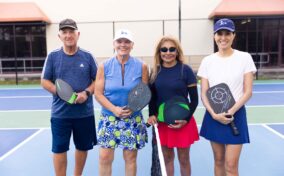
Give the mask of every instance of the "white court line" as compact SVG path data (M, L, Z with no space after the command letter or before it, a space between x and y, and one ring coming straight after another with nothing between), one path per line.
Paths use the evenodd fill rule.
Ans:
M246 108L269 108L280 107L284 107L284 105L245 105Z
M7 130L19 130L28 129L26 130L31 129L31 130L38 129L42 129L47 130L45 129L50 129L50 127L36 127L30 128L32 127L28 127L24 128L26 127L22 128L23 127L19 128L0 128L0 131L4 130L2 131Z
M39 112L52 111L49 109L45 109L47 110L1 110L0 112Z
M52 110L50 109L45 109L41 110L0 110L0 114L2 112L12 112L10 113L17 112L49 112ZM100 108L94 108L95 111L99 111L102 109Z
M253 91L253 94L273 94L276 93L274 94L280 93L284 93L284 91Z
M256 126L261 126L265 124L266 125L284 125L284 123L280 123L282 122L278 123L250 123L247 125Z
M272 128L265 124L262 124L262 126L270 131L283 139L284 139L284 135L283 135Z
M24 99L31 98L52 98L52 96L0 96L0 99L15 99L26 98Z
M24 99L31 98L52 98L52 96L51 95L41 96L34 96L30 95L32 96L0 96L0 99L15 99L26 98ZM253 91L253 94L279 94L284 93L284 91Z
M29 141L44 130L45 129L41 129L39 130L25 140L23 141L12 149L5 154L1 157L0 156L0 161L4 160L4 159L10 155L21 147L26 143Z
M258 83L254 82L253 85L284 85L284 81L283 83L281 82L279 82L277 83L278 82L274 83L273 82L267 83Z
M47 112L52 110L49 109L44 109L40 110L0 110L0 114L2 112L12 112L10 113L17 112ZM246 108L271 108L284 107L284 105L246 105ZM197 109L205 109L205 107L201 105L202 106L198 106ZM102 109L100 108L94 108L95 111L99 111ZM142 109L144 110L148 110L148 108L144 108L146 109Z
M269 108L280 107L284 107L284 105L245 105L246 108ZM206 108L202 105L200 105L196 108L199 109L204 109Z
M28 88L20 87L22 88L18 87L12 87L10 88L0 88L0 90L14 90L12 91L16 90L20 90L18 91L23 90L41 90L39 89L43 90L44 90L44 89L40 87L30 88L26 87Z

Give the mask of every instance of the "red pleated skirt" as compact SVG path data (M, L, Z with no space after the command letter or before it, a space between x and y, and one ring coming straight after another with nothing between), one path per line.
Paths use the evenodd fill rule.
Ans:
M169 128L167 124L162 122L159 122L158 124L158 128L160 139L161 145L170 148L175 148L173 147L181 148L185 148L190 147L190 145L199 140L199 137L197 125L195 120L193 116L188 123L186 125L179 129L175 129Z

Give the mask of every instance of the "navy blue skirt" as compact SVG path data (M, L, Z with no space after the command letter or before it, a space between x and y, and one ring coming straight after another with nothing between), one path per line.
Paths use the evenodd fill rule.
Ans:
M248 143L250 142L247 122L246 111L245 107L243 105L234 115L234 122L240 133L238 136L234 136L231 128L229 124L225 125L213 119L209 112L207 110L205 113L200 132L200 136L201 136L213 142L215 142L223 144L241 144Z

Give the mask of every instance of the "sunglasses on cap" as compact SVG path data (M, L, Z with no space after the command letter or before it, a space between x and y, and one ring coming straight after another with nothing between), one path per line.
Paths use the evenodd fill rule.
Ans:
M171 52L175 52L176 50L176 48L175 47L165 48L167 47L162 47L161 49L160 47L160 52L169 52L167 51Z

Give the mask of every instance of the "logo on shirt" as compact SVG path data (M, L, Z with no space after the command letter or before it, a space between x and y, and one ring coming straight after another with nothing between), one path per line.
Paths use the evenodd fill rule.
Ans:
M84 66L84 64L81 63L80 66L82 69Z

